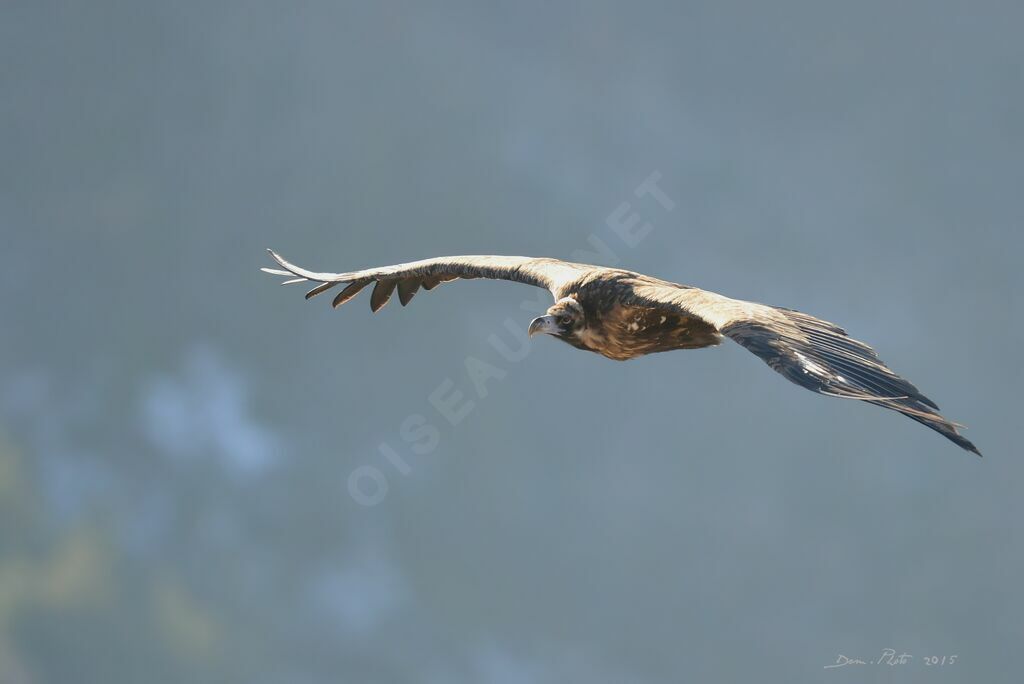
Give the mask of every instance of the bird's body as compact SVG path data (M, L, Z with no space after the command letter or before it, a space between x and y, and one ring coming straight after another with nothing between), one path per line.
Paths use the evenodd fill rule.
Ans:
M307 299L346 282L347 286L332 300L336 308L374 282L370 301L373 312L383 307L396 290L404 307L420 289L429 290L454 279L490 278L520 282L548 289L556 301L545 315L531 322L529 332L553 335L577 348L597 353L611 359L626 360L657 352L715 346L728 337L748 349L789 380L820 394L861 400L897 411L939 432L963 448L981 455L975 446L958 432L957 425L940 416L937 406L910 383L887 368L868 345L851 338L838 326L793 310L746 301L620 269L578 264L547 258L488 256L445 257L347 273L316 273L295 266L271 251L281 269L262 269L270 273L291 277L285 284L311 281L320 283L307 293Z
M696 316L634 300L631 295L639 285L680 287L639 274L615 269L599 269L566 288L562 296L579 303L583 313L583 326L573 335L566 337L565 341L578 348L597 353L614 360L626 360L653 353L684 349L694 349L720 344L723 337L713 326Z

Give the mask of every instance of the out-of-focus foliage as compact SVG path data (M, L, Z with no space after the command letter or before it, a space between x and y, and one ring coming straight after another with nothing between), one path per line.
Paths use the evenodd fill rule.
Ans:
M102 513L86 510L74 525L57 527L46 516L39 490L25 466L23 458L5 442L0 448L0 622L0 682L143 680L155 671L166 677L187 679L199 672L210 673L219 669L225 642L222 626L172 572L148 574L113 542Z

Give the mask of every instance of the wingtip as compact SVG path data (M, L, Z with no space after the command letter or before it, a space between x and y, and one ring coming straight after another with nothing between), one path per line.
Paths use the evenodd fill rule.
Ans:
M267 252L272 259L279 264L283 266L286 264L285 260L277 253L273 250L267 247Z
M954 431L953 436L946 435L958 445L969 452L973 453L979 457L983 457L983 456L979 449L969 440L957 432Z
M945 424L938 427L928 423L925 424L935 429L966 451L973 453L979 457L983 457L982 453L974 443L961 434L959 430L966 427L946 420Z

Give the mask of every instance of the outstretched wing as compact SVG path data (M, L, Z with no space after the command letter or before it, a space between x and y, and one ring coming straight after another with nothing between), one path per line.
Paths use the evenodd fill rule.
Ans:
M344 273L325 273L313 272L293 265L271 250L267 250L281 269L263 268L263 272L290 277L283 284L310 282L320 283L306 293L306 300L343 283L348 283L334 298L332 305L338 307L351 299L371 283L375 284L370 300L371 308L375 313L386 305L397 288L401 304L405 306L421 288L429 291L441 283L459 279L487 278L520 282L548 289L557 300L565 288L591 267L548 258L538 258L487 255L442 257L395 265Z
M800 312L732 299L707 291L660 282L656 284L637 283L633 295L644 304L664 307L700 317L762 359L772 368L794 383L821 394L864 401L897 411L935 430L963 448L980 455L980 451L957 431L959 426L940 415L936 404L921 393L912 383L897 375L884 364L870 346L848 336L841 327Z

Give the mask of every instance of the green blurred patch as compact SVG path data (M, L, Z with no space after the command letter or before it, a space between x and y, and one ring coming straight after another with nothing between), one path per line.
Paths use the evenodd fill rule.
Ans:
M57 526L47 519L40 492L20 454L0 439L0 682L52 681L187 681L200 671L217 670L222 630L215 618L179 578L168 572L150 573L111 539L101 515L85 515L71 526Z
M195 662L206 662L215 655L221 635L221 629L207 610L178 582L171 578L158 579L153 587L154 612L158 628L169 645L182 657Z

